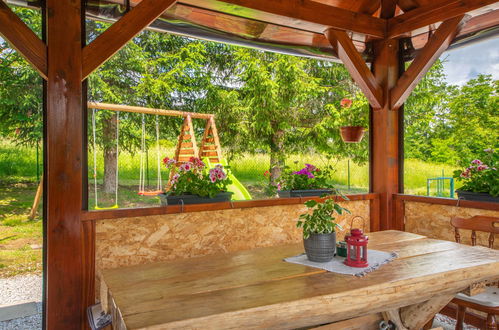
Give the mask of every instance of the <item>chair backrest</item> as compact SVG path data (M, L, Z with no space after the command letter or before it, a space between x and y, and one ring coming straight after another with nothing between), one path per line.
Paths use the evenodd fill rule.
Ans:
M459 231L461 229L471 230L471 242L474 247L476 244L476 231L485 232L489 232L489 248L493 248L494 242L494 235L499 233L499 218L495 217L487 216L475 216L470 218L464 219L466 218L453 217L451 220L451 224L455 229L455 239L457 243L461 243L461 237Z

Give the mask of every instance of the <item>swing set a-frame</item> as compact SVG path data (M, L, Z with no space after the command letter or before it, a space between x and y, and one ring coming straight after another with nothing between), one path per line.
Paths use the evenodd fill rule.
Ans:
M215 122L215 116L212 114L196 113L173 110L158 109L135 106L119 105L104 103L88 102L88 108L93 109L92 118L94 135L95 133L95 116L96 110L106 110L119 112L142 113L142 125L141 162L140 170L139 189L138 194L144 196L149 196L156 195L162 192L161 175L161 166L159 144L159 127L158 116L172 116L184 118L180 131L174 157L176 161L181 163L189 161L192 157L201 158L210 165L226 162L223 158L219 137ZM145 151L145 114L156 115L156 146L158 150L157 169L158 173L156 190L145 190L145 161L144 157ZM99 209L118 208L118 176L116 179L115 204L110 207L100 207L98 204L98 195L96 187L96 178L97 172L95 156L95 135L94 138L94 163L95 209ZM206 120L206 124L200 147L199 149L197 144L192 119L201 119ZM246 199L251 199L251 197L243 185L238 182L235 178L231 178L235 183L235 188L240 194L241 198ZM41 195L37 193L31 213L34 214ZM168 184L175 172L171 171ZM119 136L119 123L117 123L117 136ZM116 146L118 157L119 155L118 142ZM167 184L166 189L170 186Z

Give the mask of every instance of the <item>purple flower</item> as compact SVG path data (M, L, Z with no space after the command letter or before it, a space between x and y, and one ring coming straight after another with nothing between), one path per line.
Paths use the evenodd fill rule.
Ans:
M488 148L483 150L485 151L483 152L492 153L494 152L494 149L490 148Z
M315 165L308 164L304 164L306 165L306 169L311 172L313 172L317 170L317 167L313 166Z
M480 171L485 170L489 168L487 165L484 164L482 165L477 166L477 171Z
M484 164L481 162L483 161L478 160L480 159L476 159L472 161L471 164L480 165Z

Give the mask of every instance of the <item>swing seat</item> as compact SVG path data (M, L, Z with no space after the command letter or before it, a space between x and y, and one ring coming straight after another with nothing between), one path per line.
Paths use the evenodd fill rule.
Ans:
M155 191L140 191L139 190L138 195L145 196L156 196L163 193L163 191L161 190L157 190Z
M117 209L119 208L118 204L115 204L115 205L108 207L101 207L95 206L94 209L97 210L102 210L113 209Z

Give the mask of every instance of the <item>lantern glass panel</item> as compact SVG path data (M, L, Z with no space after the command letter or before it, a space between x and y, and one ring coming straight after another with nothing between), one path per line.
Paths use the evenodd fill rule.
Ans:
M350 259L352 260L356 260L357 258L357 250L355 246L351 245L350 246Z

